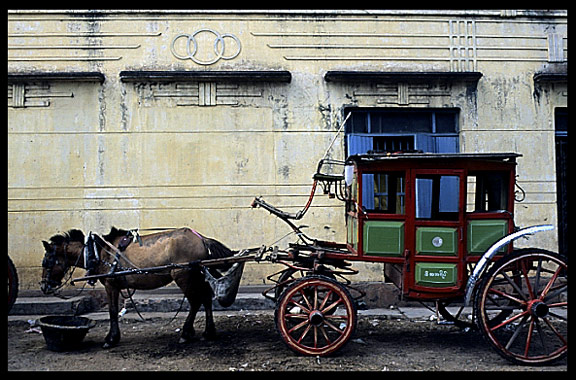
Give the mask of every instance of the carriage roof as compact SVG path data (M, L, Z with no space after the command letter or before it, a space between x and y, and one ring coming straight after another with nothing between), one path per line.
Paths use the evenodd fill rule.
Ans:
M436 161L450 161L455 163L486 161L506 163L515 163L517 157L521 157L521 154L509 152L505 153L433 153L411 152L401 152L393 153L387 152L385 153L376 153L358 154L349 156L346 161L347 164L361 164L366 165L372 163L395 161L414 161L416 165L425 163L432 164Z

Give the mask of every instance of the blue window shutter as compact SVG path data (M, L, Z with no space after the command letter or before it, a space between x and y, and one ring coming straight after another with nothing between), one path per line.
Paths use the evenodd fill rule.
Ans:
M459 145L458 136L439 136L434 138L435 152L438 153L459 153Z
M362 205L364 209L368 210L372 210L375 208L374 197L374 174L362 174Z
M426 153L434 153L434 144L433 137L429 134L421 133L419 133L415 135L415 149L420 150L421 150Z
M459 177L455 176L442 176L440 180L440 195L439 212L459 212Z
M459 181L458 177L443 177L440 184L440 212L458 212L459 192ZM459 151L458 136L439 136L434 138L436 153L456 153Z
M455 153L459 152L458 136L436 136L422 133L415 136L415 148L430 153ZM442 177L440 185L440 198L439 203L441 212L458 212L458 206L459 182L458 177ZM416 211L417 217L424 218L429 218L431 212L430 208L432 193L432 184L422 179L417 181L417 188Z
M373 150L373 140L372 136L367 136L351 134L347 135L348 155L367 153L369 150ZM364 174L362 178L362 206L366 209L374 209L374 175Z
M370 150L373 150L373 136L366 136L353 134L349 134L347 137L348 155L361 154L366 153Z

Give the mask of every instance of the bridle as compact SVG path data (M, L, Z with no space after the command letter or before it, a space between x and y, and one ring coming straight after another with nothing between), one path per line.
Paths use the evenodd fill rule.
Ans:
M41 288L43 288L47 285L49 291L55 292L67 284L71 278L74 272L74 268L76 268L80 260L83 255L79 255L76 261L73 265L69 265L68 254L67 252L68 242L61 243L64 254L64 258L63 262L60 261L56 252L56 244L50 243L51 249L46 251L42 263L42 267L46 270L45 275L40 282ZM52 280L52 272L55 266L60 264L63 268L64 278L71 267L73 268L68 275L68 277L63 281Z
M47 286L49 290L54 292L67 284L71 279L75 269L82 260L84 268L88 276L102 263L113 266L107 262L101 260L98 247L104 248L105 245L113 250L118 254L123 256L121 252L109 243L97 235L90 232L87 236L82 248L82 253L78 255L77 259L73 265L69 265L68 253L68 249L69 242L65 241L60 244L50 242L50 249L46 251L45 255L42 262L42 266L46 271L44 278L40 282L41 287ZM66 279L62 281L51 280L53 268L58 264L62 265L63 275ZM56 252L57 247L62 247L64 254L64 259L61 263ZM94 285L97 281L92 279L87 282L90 285ZM71 267L73 268L67 276L67 273ZM132 264L126 257L124 257L128 262Z

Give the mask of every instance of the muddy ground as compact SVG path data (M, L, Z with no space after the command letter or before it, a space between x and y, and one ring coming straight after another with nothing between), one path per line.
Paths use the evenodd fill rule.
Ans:
M203 316L198 316L196 324L197 340L187 344L178 344L179 332L184 319L180 316L172 321L168 318L154 318L145 322L135 319L125 319L121 321L122 339L118 346L107 350L102 349L101 345L108 328L107 320L98 320L95 328L91 329L78 350L61 353L49 351L41 334L31 331L27 321L9 321L8 329L7 367L9 371L231 371L567 371L567 358L553 366L535 367L513 365L502 358L483 340L479 332L465 332L453 326L439 325L435 321L389 319L384 316L360 316L355 336L333 357L308 357L295 354L284 345L275 329L273 311L260 313L246 312L233 314L217 313L215 320L220 337L215 342L201 339L204 323Z

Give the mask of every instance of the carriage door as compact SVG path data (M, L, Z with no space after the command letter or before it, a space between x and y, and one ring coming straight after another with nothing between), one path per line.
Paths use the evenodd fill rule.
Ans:
M412 209L409 215L406 245L408 258L405 282L408 292L427 293L448 292L460 287L463 275L461 266L463 251L463 232L462 227L464 219L464 192L465 179L463 170L444 169L440 170L430 169L411 170L411 197L409 204Z

